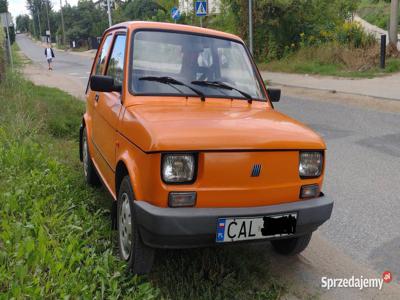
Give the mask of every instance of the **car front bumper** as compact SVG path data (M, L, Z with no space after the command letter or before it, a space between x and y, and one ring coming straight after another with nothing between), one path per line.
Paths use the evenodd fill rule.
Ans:
M296 212L297 216L296 234L293 236L300 236L314 231L321 225L330 218L333 207L333 201L325 196L317 198L275 205L257 207L233 208L162 208L154 206L144 201L135 201L135 214L141 237L146 245L156 248L181 248L202 247L216 245L217 219L224 217L254 217L285 213Z

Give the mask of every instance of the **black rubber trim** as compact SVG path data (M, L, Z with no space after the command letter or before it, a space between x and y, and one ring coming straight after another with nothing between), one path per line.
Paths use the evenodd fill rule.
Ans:
M276 205L239 208L161 208L150 204L144 201L135 201L135 211L138 224L140 226L142 235L144 242L150 246L160 248L183 248L215 245L215 236L218 217L253 217L284 213L298 213L296 235L303 235L315 230L326 221L330 218L333 207L333 201L327 197L314 198L316 199L298 201Z

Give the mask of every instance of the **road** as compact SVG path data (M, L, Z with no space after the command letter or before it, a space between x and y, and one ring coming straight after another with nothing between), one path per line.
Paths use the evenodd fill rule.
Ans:
M395 275L394 280L388 288L400 297L398 286L400 270L400 214L400 105L388 106L391 101L365 99L359 96L342 96L321 92L305 93L288 87L280 103L276 104L276 109L307 124L318 132L325 138L328 148L326 155L326 179L324 185L324 192L335 200L334 211L331 220L321 227L313 239L310 248L297 258L287 259L272 255L272 269L285 278L290 277L301 286L304 282L312 285L318 295L328 298L358 299L383 296L383 292L367 290L362 291L346 289L326 291L319 288L321 276L330 276L341 277L359 274L365 276L380 277L384 271L390 271ZM81 77L80 90L85 88L87 75L91 62L87 59L68 53L56 52L57 61L54 73ZM25 37L19 35L17 41L24 53L41 66L45 65L42 49ZM388 294L385 299L394 298L393 294Z
M53 62L53 71L49 71L48 68L46 58L44 55L44 46L38 42L34 42L27 36L23 34L20 34L15 38L22 52L34 63L26 69L26 75L33 81L38 84L48 85L54 87L58 87L73 94L75 96L82 98L84 94L84 90L87 84L92 64L92 59L93 55L90 53L75 53L54 49L55 54L55 58Z

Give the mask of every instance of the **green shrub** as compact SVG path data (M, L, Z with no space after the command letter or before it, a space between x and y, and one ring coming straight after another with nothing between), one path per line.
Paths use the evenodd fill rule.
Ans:
M338 26L337 25L334 35L336 41L343 45L347 45L351 47L360 48L366 48L376 43L374 36L365 33L363 29L360 24L353 22L346 22Z

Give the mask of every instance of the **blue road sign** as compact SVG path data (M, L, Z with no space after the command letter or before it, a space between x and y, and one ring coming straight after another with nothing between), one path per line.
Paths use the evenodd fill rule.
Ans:
M196 16L207 16L207 2L205 1L196 1L195 4L195 10Z
M175 20L179 20L181 16L179 9L175 7L174 6L171 10L171 17Z

